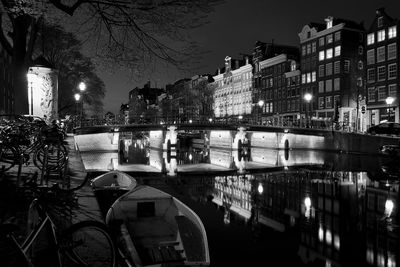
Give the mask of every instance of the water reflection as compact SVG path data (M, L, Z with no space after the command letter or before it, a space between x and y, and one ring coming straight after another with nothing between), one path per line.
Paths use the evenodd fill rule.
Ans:
M126 170L137 178L139 183L149 184L174 195L194 210L201 218L208 234L211 257L211 266L260 266L260 261L269 266L395 266L399 265L399 215L398 210L399 200L399 163L389 158L384 158L336 154L319 151L303 151L271 150L253 147L240 150L193 145L166 150L153 147L146 142L146 137L129 136L125 139L121 139L118 163L113 166Z

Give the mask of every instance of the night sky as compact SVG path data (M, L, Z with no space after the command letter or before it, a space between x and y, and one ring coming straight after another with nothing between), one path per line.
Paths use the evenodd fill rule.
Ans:
M121 103L127 103L129 90L137 86L141 87L149 79L152 86L165 87L165 84L172 83L179 79L205 73L213 74L217 68L224 65L224 58L228 55L234 58L239 58L241 53L251 54L254 44L257 40L269 42L273 39L275 43L299 46L298 34L303 26L311 22L324 23L324 18L330 16L353 20L357 22L363 22L366 29L370 27L377 8L384 7L389 16L400 19L400 0L333 0L329 1L325 0L279 0L275 1L269 0L226 0L225 4L218 6L215 12L209 15L209 23L193 31L192 38L200 43L201 47L210 52L205 55L200 65L194 67L195 71L182 73L162 65L150 76L132 80L123 71L116 74L100 74L105 83L107 92L104 101L104 112L110 111L118 113Z

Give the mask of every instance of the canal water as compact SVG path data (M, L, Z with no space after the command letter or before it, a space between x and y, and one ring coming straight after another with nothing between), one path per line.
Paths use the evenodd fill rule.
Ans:
M398 160L386 157L351 155L306 150L298 151L271 150L258 148L246 148L235 151L206 147L189 142L182 142L179 148L167 151L150 148L145 136L137 135L130 135L121 140L117 167L135 177L139 183L156 187L174 196L186 204L196 212L204 223L208 238L211 262L211 266L399 266L399 214L398 210L400 165ZM142 166L151 167L152 172Z

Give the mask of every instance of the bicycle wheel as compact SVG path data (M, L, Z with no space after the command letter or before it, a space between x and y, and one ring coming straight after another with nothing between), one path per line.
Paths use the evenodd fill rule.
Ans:
M68 262L63 262L63 266L96 266L113 267L117 266L117 249L111 236L106 226L102 223L95 221L83 221L72 225L62 234L61 241L62 246L64 249L64 254L67 256Z
M18 153L16 149L8 144L0 143L0 172L2 171L6 171L12 168L18 161Z
M63 144L56 144L48 143L50 144L40 146L35 152L33 160L36 167L42 170L45 168L49 171L57 171L62 170L67 162L67 158L68 154L67 150ZM47 157L47 163L44 167L46 155Z

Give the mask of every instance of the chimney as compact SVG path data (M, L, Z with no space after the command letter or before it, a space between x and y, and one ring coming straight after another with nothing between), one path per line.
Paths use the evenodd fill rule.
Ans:
M246 55L245 60L246 65L249 64L249 57L247 56Z
M221 74L221 70L222 69L218 68L218 75Z
M333 18L332 16L328 16L325 20L327 28L326 26L326 30L327 29L331 28L333 25Z
M378 8L376 11L377 16L378 15L382 15L383 11L384 13L385 8L384 7L380 7L382 8Z

